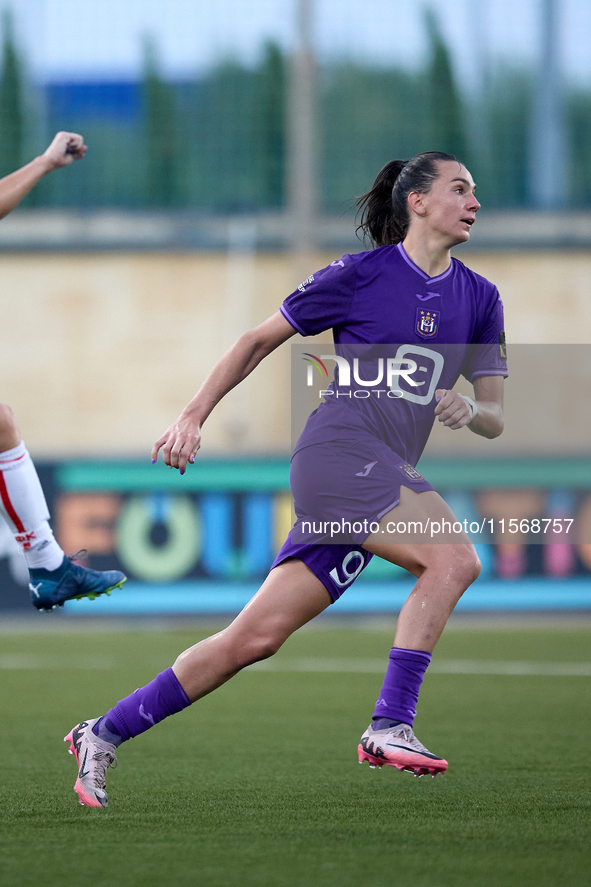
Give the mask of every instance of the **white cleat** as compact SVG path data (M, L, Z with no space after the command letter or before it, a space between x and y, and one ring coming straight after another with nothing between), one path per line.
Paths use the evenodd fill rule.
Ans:
M446 770L448 766L447 761L429 752L414 735L412 727L407 724L400 724L396 726L377 731L370 725L361 738L358 748L359 763L368 760L370 768L380 767L384 765L393 766L400 771L406 770L412 772L417 778L428 773L434 777Z
M108 807L108 797L105 787L106 768L117 766L116 750L115 746L99 738L92 732L92 728L98 719L80 722L63 740L70 743L69 753L74 755L78 766L78 774L74 788L78 795L80 804L92 807Z

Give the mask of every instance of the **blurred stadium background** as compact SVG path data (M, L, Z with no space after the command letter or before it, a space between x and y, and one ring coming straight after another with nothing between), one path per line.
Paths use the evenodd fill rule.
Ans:
M219 354L246 328L268 317L302 278L344 252L364 248L355 238L353 202L387 160L437 148L459 155L472 170L483 207L470 244L457 255L498 284L506 306L508 342L538 345L540 366L556 345L591 344L591 8L585 0L450 0L394 4L378 0L220 0L215 4L178 0L94 4L69 0L16 0L3 6L0 93L0 176L38 155L58 129L81 131L90 147L86 160L43 181L13 215L0 223L0 397L12 405L41 474L58 537L68 553L86 547L90 566L121 566L132 577L128 588L111 599L76 605L69 612L103 615L131 612L232 612L252 594L289 527L290 351L285 347L224 401L206 425L201 459L184 478L149 463L149 447L181 410ZM535 428L526 423L498 442L471 441L461 452L437 435L421 466L462 518L487 513L515 518L576 516L590 531L575 544L557 535L546 547L521 534L512 545L481 547L485 575L460 605L468 609L590 608L591 604L591 452L584 408L591 376L588 348L579 354L577 386L541 391ZM338 606L342 612L397 609L409 589L405 573L377 560ZM24 611L29 606L23 564L3 524L0 528L0 608ZM572 430L563 416L578 417Z

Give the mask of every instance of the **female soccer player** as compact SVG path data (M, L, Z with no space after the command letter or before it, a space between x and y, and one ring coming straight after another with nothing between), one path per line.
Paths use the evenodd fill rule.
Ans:
M298 520L262 587L228 628L183 652L171 667L99 718L79 723L66 738L80 768L74 788L82 804L106 807L105 773L114 764L116 747L217 688L244 667L274 654L291 634L337 599L375 554L409 570L418 580L401 611L386 674L372 721L358 746L359 760L434 775L447 769L447 761L429 752L415 737L412 729L420 685L436 643L458 599L480 572L475 549L463 533L440 545L395 532L400 525L456 522L449 507L415 468L435 418L454 431L464 427L491 439L503 430L502 391L505 367L498 350L503 338L502 305L495 287L450 256L450 248L468 240L479 207L470 173L454 156L434 152L387 164L362 202L361 227L377 248L355 255L346 255L304 282L269 320L239 338L215 366L197 394L151 450L154 462L162 449L165 464L184 472L199 450L202 424L220 399L251 372L263 358L297 332L310 336L332 328L337 352L369 344L395 345L400 379L399 397L362 399L332 396L311 416L294 452L291 480ZM304 520L337 516L349 521L369 522L369 529L348 531L337 545L303 538ZM461 372L474 382L475 402L451 390Z
M38 610L47 610L62 605L66 600L88 596L93 598L123 584L125 577L120 571L95 571L80 566L67 557L56 541L49 523L49 514L43 492L34 465L21 437L13 411L7 404L0 403L0 514L8 524L20 549L25 556L30 576L29 590L32 603ZM0 179L0 219L9 214L41 179L51 172L83 158L87 150L82 135L68 132L58 132L44 153L14 172Z

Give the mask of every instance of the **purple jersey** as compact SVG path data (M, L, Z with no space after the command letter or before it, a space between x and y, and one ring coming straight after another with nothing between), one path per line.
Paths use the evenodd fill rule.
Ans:
M304 336L315 335L332 327L336 354L346 358L350 366L357 357L357 376L353 375L344 391L342 377L310 417L294 451L316 443L368 434L379 438L411 465L416 465L426 443L434 421L435 389L452 389L461 373L470 381L478 376L507 375L504 357L503 307L496 287L453 257L446 272L430 279L407 255L401 243L343 257L305 280L280 308L287 321ZM403 367L415 366L411 375L398 375L398 398L390 398L388 385L372 386L371 395L360 399L354 396L358 380L375 380L378 362L385 345L394 362Z

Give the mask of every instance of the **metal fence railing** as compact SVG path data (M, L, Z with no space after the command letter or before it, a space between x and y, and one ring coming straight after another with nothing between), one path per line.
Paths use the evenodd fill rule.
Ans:
M82 132L91 148L87 160L65 176L49 177L28 197L28 205L65 207L188 208L217 213L254 212L283 208L289 202L290 118L297 53L298 10L309 16L312 76L317 205L326 212L337 213L351 205L353 196L366 190L383 162L430 148L455 153L470 166L482 196L491 207L591 207L591 74L568 69L578 8L585 23L586 0L537 0L533 5L535 32L521 54L504 55L493 20L507 0L458 0L454 3L414 4L416 19L404 42L417 45L414 54L401 51L406 23L385 15L392 3L355 0L259 0L211 4L133 0L117 8L110 33L104 25L90 41L92 8L57 4L34 0L35 14L43 26L32 28L30 6L16 2L3 14L0 90L0 174L6 174L38 151L57 128ZM187 62L186 34L203 31L217 36L207 58ZM520 11L526 0L515 0L506 23L506 39L519 47ZM465 76L461 44L449 35L458 29L477 63L472 77ZM371 52L372 42L384 28L391 28L392 54ZM88 41L89 60L83 70L75 71L75 43ZM346 28L347 18L359 20L365 8L368 37ZM472 44L479 33L487 38L487 49ZM479 31L468 16L480 9ZM175 65L175 41L184 62ZM289 24L279 27L278 11Z

